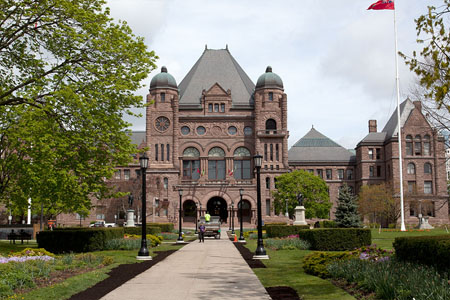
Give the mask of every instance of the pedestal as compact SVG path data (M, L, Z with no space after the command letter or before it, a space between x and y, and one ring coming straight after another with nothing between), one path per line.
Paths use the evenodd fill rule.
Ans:
M434 227L428 223L428 217L423 217L422 214L419 214L418 219L419 217L419 225L415 228L422 229L434 229Z
M308 225L306 221L305 220L305 210L304 206L296 206L295 211L295 220L293 224L294 225Z
M135 227L134 216L134 211L133 209L129 209L128 211L127 209L127 223L125 227Z

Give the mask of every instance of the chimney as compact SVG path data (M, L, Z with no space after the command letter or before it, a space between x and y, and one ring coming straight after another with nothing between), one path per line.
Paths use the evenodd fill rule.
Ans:
M422 109L422 105L421 101L414 101L413 103L416 109L418 109L421 113Z
M377 120L369 120L368 124L369 126L369 133L376 132L377 132Z

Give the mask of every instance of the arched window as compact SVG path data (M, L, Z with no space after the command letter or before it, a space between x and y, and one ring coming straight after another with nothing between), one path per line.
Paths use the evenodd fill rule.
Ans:
M430 136L428 134L424 136L423 141L423 155L429 156L431 152Z
M406 155L413 155L413 140L411 135L407 135L405 141L406 139Z
M414 139L414 154L417 155L422 155L422 148L421 137L420 135L416 135Z
M200 176L201 172L200 167L200 163L199 156L200 158L200 153L196 148L192 147L189 147L184 150L183 155L183 179L188 180L198 180Z
M427 174L431 174L432 172L432 165L429 163L425 163L424 166L424 173Z
M268 119L266 122L266 133L269 133L271 131L276 132L277 128L277 126L276 121L272 119Z
M225 180L225 154L224 150L219 147L212 147L208 153L209 158L208 163L208 179L211 180Z
M164 189L167 190L168 188L168 179L166 176L163 180L164 185Z
M243 147L238 147L234 152L234 178L237 179L250 179L251 177L251 154L249 150L247 148Z
M415 165L412 163L408 163L407 168L407 174L414 174L416 173L415 169Z

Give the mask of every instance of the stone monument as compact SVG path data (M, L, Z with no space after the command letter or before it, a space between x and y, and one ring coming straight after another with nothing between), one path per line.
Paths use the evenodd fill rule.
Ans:
M132 208L134 198L133 195L129 195L128 198L129 208L127 211L127 220L125 228L126 227L135 227L134 216L134 211Z
M415 228L422 229L434 229L434 227L428 223L428 217L423 217L422 214L420 214L418 215L419 221L419 223L417 227Z
M303 196L300 192L297 196L298 206L295 207L295 220L293 224L294 225L308 225L306 221L305 220L305 209L303 205Z

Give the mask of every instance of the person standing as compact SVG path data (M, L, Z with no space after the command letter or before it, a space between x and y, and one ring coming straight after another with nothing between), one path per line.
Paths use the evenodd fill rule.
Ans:
M199 240L200 244L202 241L204 244L204 236L206 229L205 225L203 224L202 223L199 227L198 233L199 235Z

